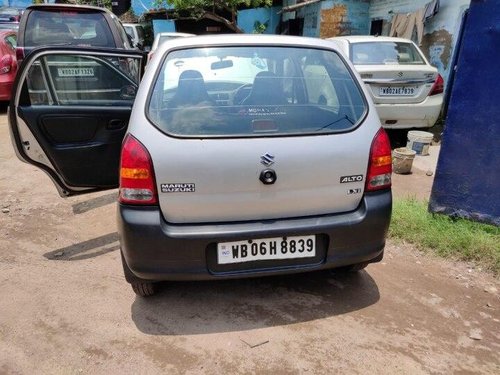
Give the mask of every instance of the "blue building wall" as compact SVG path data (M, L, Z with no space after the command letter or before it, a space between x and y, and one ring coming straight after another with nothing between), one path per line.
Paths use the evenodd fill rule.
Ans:
M261 24L268 24L263 34L276 34L276 28L278 27L280 20L280 15L277 11L281 10L281 7L270 7L268 8L259 8L243 10L238 12L237 19L237 23L238 27L246 33L253 33L255 29L255 23L257 22Z
M458 57L456 74L452 89L443 139L429 206L432 211L500 225L500 86L498 82L499 69L498 64L492 63L500 60L500 1L472 0Z
M28 6L33 4L34 3L30 0L4 0L3 3L4 6L8 6L18 8L25 8Z

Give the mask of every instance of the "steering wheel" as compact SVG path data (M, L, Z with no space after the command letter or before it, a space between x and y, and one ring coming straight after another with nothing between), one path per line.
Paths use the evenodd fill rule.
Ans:
M246 99L249 96L253 85L250 83L246 83L248 84L244 84L236 89L234 94L233 97L233 104L241 104L245 98Z

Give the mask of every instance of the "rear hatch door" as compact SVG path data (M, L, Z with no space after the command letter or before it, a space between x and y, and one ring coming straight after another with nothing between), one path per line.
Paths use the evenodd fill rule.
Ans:
M146 146L153 161L161 209L166 220L173 223L205 223L262 220L335 214L355 210L362 200L371 142L381 126L375 111L370 112L362 87L340 54L331 49L277 45L257 45L253 44L174 49L163 59L154 58L144 77L132 115L130 133ZM265 183L261 177L267 171L275 176L273 183ZM149 86L152 90L146 100L145 91ZM152 126L142 126L148 119ZM190 39L178 43L189 44ZM162 48L175 48L173 44Z

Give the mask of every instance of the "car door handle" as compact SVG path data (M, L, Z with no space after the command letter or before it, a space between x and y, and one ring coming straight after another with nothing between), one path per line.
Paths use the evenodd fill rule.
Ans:
M113 119L109 121L107 126L106 129L111 130L119 130L124 128L125 126L126 128L127 123L126 121L119 119Z

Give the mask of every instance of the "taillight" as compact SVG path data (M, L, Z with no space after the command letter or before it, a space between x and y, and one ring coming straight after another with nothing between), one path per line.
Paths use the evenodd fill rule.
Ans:
M365 191L373 191L391 187L392 160L391 155L391 148L389 138L383 127L377 133L372 142L370 152Z
M16 58L18 62L22 61L23 60L25 56L24 55L24 48L22 47L16 47Z
M12 57L9 55L7 55L0 59L0 74L5 74L9 73L12 69L13 61Z
M429 94L429 96L435 95L438 94L443 93L444 89L444 81L441 75L439 74L438 74L435 81L433 86Z
M132 135L127 135L122 146L120 169L120 178L119 201L122 203L129 204L152 205L158 202L155 185L154 174L151 158L145 147L136 139Z

